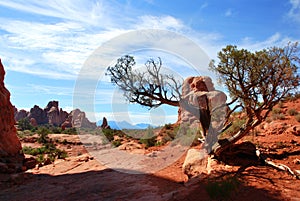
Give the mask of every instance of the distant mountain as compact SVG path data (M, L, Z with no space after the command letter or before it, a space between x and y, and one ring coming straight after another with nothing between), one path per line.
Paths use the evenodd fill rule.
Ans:
M149 126L154 127L153 125L145 123L141 123L134 125L133 125L126 121L116 122L118 121L108 121L108 125L113 129L119 129L117 130L128 129L147 129ZM99 120L97 123L98 126L101 126L102 122L102 120Z

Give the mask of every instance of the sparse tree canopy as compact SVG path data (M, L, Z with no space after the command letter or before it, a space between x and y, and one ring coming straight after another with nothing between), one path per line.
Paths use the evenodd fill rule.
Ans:
M182 80L177 81L173 75L161 74L162 62L160 58L156 61L150 58L145 64L146 69L133 69L136 64L134 57L127 55L118 59L115 66L108 67L107 71L107 75L110 75L112 83L116 84L123 92L124 90L124 95L130 103L137 103L141 105L146 106L150 108L157 107L163 104L166 104L174 106L179 106L181 85L182 85Z
M289 94L298 89L300 82L300 78L296 71L300 63L298 43L292 44L290 43L283 48L275 47L258 51L253 53L244 49L239 49L235 46L230 45L220 51L218 55L219 62L216 66L214 60L210 64L210 68L219 75L220 82L224 84L228 90L231 97L235 106L228 115L240 107L246 113L247 117L246 123L244 125L226 144L233 143L245 136L252 129L258 125L264 120L275 105ZM221 147L218 144L215 149L216 150Z

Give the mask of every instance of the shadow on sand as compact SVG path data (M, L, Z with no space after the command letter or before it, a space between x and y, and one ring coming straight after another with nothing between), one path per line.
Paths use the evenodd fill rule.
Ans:
M206 183L198 179L193 179L185 184L178 183L152 175L138 174L128 174L109 169L99 171L91 171L82 173L53 176L45 174L33 174L25 173L25 178L22 184L14 185L0 190L0 200L28 200L32 201L39 200L100 200L106 201L127 200L151 200L155 201L164 200L185 200L189 201L200 200L211 200L205 189ZM280 196L279 192L271 193L265 190L255 188L241 183L237 191L232 196L229 200L280 200ZM223 200L222 198L217 200Z

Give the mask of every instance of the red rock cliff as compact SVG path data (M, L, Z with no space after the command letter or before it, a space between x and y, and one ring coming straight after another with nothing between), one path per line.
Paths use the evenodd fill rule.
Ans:
M5 87L4 83L4 79L5 73L4 68L0 59L0 172L12 172L21 171L23 162L24 156L21 152L22 147L20 142L17 136L16 132L14 116L14 108L10 101L10 93Z

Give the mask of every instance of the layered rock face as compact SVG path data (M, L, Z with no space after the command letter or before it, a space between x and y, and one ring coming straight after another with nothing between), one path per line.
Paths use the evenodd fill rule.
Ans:
M48 119L48 123L52 125L59 126L65 121L68 116L68 113L62 110L61 107L59 110L58 101L50 101L44 110L46 112Z
M94 129L97 128L96 123L93 123L89 121L86 117L85 113L79 110L80 109L76 109L70 112L72 113L69 114L67 122L70 122L72 125L72 127L79 128L90 128Z
M4 77L5 73L4 68L0 59L0 172L8 173L17 172L22 170L23 160L24 160L24 156L21 152L22 149L21 144L17 136L16 132L14 116L14 108L10 101L10 95L9 91L5 88L4 81Z
M178 116L178 124L186 124L192 127L197 127L201 128L206 127L206 133L211 126L216 126L224 118L227 111L227 107L219 107L226 103L226 94L220 91L215 90L214 86L210 77L204 76L197 77L189 77L185 79L182 88L182 97L186 104L182 103L179 109Z

